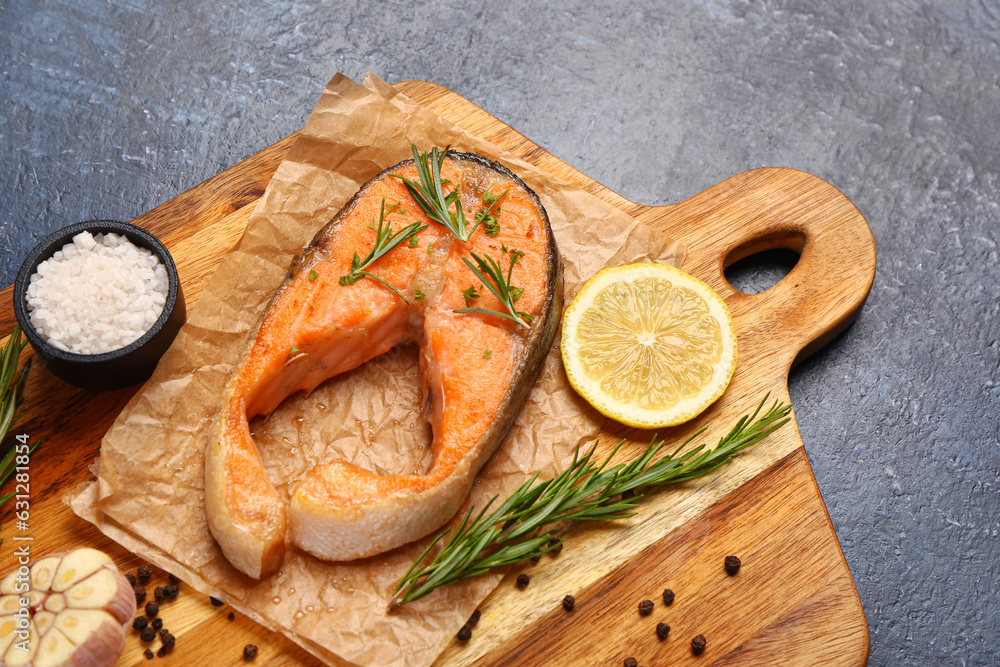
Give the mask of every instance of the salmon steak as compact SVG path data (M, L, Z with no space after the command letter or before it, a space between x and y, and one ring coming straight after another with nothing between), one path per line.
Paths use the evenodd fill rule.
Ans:
M561 264L546 212L535 193L508 169L481 156L465 153L418 154L414 147L414 159L403 161L370 179L294 259L288 274L272 297L224 389L205 452L205 502L209 527L229 563L252 578L264 578L281 567L287 542L323 560L344 561L373 556L428 535L450 520L463 504L478 472L501 443L537 378L555 336L562 307ZM254 416L271 414L289 395L310 391L328 379L354 369L400 344L418 345L424 416L432 425L431 463L422 474L381 475L337 459L308 470L283 500L269 480L248 424ZM414 185L428 184L427 197L436 193L447 214L435 214ZM440 222L448 214L451 225Z

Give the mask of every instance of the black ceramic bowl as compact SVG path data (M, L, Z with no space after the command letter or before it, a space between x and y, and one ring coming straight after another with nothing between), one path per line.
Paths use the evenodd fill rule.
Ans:
M144 381L150 377L160 358L168 348L186 319L186 307L175 264L166 248L152 234L132 224L113 221L96 220L79 223L57 231L39 243L29 254L22 264L16 277L13 298L16 319L39 359L54 375L67 382L85 389L96 390L107 390L124 388ZM49 258L71 240L73 236L84 231L92 233L114 233L125 236L135 245L149 250L159 257L168 274L168 292L163 311L151 328L139 338L126 346L109 352L91 355L74 353L59 349L46 342L36 331L29 320L25 295L30 279L40 263Z

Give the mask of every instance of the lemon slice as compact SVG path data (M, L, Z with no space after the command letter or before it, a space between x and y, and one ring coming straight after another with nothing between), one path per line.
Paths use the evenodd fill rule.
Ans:
M580 395L604 415L633 427L657 428L675 425L694 418L720 397L728 385L737 364L737 342L733 319L723 300L707 284L669 265L644 263L604 269L588 280L564 313L561 351L569 382Z

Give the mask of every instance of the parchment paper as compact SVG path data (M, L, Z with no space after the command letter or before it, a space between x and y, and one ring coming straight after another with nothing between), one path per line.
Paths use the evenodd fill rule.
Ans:
M290 547L280 573L257 583L230 567L208 531L203 506L203 451L223 386L263 308L283 278L292 259L368 179L411 155L410 142L425 150L434 145L482 154L508 166L538 194L550 219L564 263L567 302L582 281L605 266L640 261L682 263L683 249L610 205L543 172L431 113L372 76L364 87L338 74L330 81L301 135L277 170L251 218L240 244L220 265L153 377L125 408L102 442L96 482L68 500L75 512L124 545L206 593L215 595L268 627L281 632L330 664L423 666L431 664L478 605L499 582L501 574L491 574L442 589L391 614L386 611L393 586L426 545L426 539L374 558L348 563L326 563ZM431 430L420 418L419 376L416 347L397 348L350 374L330 380L310 395L291 396L266 422L257 418L250 424L272 483L283 495L313 465L338 457L387 475L427 468ZM506 495L537 470L546 478L561 470L579 441L596 438L605 419L574 394L566 380L556 345L507 439L481 473L466 505L482 506L493 494Z

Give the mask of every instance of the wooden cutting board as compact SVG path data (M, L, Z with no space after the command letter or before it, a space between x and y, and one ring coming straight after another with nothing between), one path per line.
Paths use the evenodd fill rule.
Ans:
M760 448L753 474L740 479L735 463L713 475L716 492L710 504L689 503L686 515L650 537L658 522L648 522L643 540L617 539L613 527L571 535L566 548L595 556L592 562L562 555L537 566L527 592L512 586L515 569L481 607L483 615L470 642L450 645L438 665L620 665L632 655L642 664L763 665L866 664L869 646L869 628L794 421ZM800 171L771 168L742 173L677 204L653 208L632 203L570 167L455 93L430 83L411 81L396 85L404 94L457 124L567 182L585 190L684 243L690 252L683 268L706 281L725 298L735 318L740 343L740 365L726 394L699 421L666 434L671 440L706 424L730 425L754 407L765 392L788 403L787 379L790 368L842 331L856 316L872 286L875 264L874 242L865 220L846 197L826 182ZM99 453L100 439L136 389L94 394L71 388L36 364L26 388L25 416L15 431L43 441L31 464L31 512L28 531L32 554L38 556L78 544L108 550L125 572L133 571L142 562L75 515L61 502L64 495L89 476L88 467ZM253 207L292 142L294 134L134 220L163 240L175 258L190 309L220 260L240 238ZM181 584L182 594L160 613L178 643L169 658L175 665L242 665L242 646L252 643L261 649L255 665L317 665L318 661L290 641L221 606ZM724 279L723 268L744 257L777 246L799 252L799 262L783 280L760 295L738 293ZM118 666L146 665L139 638L131 632ZM14 323L9 288L3 291L0 333L8 335ZM14 542L8 538L0 547L0 567L5 571L15 566ZM734 578L723 572L723 558L730 554L741 556L744 566ZM708 639L708 649L696 658L689 643L699 633ZM652 616L640 617L636 605L647 598L656 602ZM654 627L663 620L673 628L665 642L657 639ZM677 593L673 606L664 607L660 595L667 586ZM578 602L571 614L562 609L561 599L569 592ZM618 549L632 549L620 563L602 557ZM148 587L166 584L166 573L156 572ZM12 507L3 508L0 522L12 523ZM703 488L693 483L687 492L696 499ZM10 524L0 536L12 538L14 526Z

